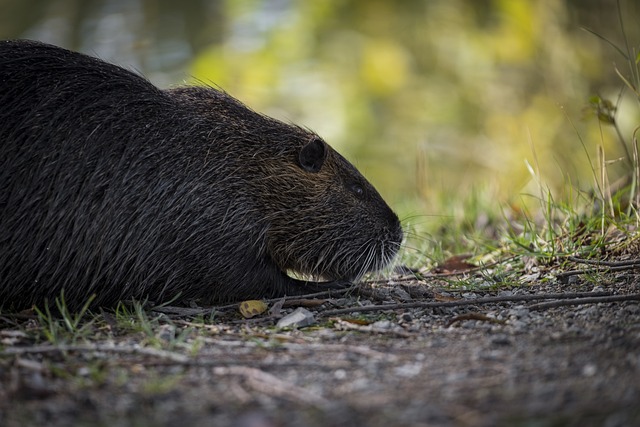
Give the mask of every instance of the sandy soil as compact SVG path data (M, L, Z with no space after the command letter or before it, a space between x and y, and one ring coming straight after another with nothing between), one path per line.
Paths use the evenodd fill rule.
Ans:
M151 331L138 331L125 328L113 314L102 313L86 335L56 348L37 339L43 332L35 319L0 315L0 425L8 427L36 425L59 426L231 426L254 427L287 426L627 426L640 425L640 280L631 270L603 275L595 284L576 275L567 283L527 279L530 283L510 290L477 292L448 291L431 281L378 286L358 295L324 298L322 305L305 300L256 319L243 320L235 309L222 310L207 327L187 315L155 313ZM616 295L637 295L635 300L582 304L545 308L540 300L484 302L486 297L509 297L590 291ZM276 320L301 305L308 307L316 320L312 326L291 330L274 328ZM392 309L336 314L329 311L385 303L406 304ZM472 302L481 301L455 307L407 307L411 303L458 301Z

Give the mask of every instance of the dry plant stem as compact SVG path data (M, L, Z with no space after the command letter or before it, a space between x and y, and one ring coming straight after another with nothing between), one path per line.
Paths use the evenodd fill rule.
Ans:
M210 314L218 308L192 308L186 307L168 306L152 307L151 311L167 315L182 316L188 317L191 316L206 315Z
M618 267L625 266L632 267L636 266L640 267L640 259L627 260L614 262L610 261L602 261L587 259L580 258L578 257L570 256L567 258L571 261L578 263L594 265L601 266L614 267Z
M211 314L212 312L237 309L240 303L236 303L220 306L213 306L205 308L190 308L171 306L164 306L152 308L152 311L171 315L184 316L188 317L206 314ZM288 297L281 298L277 298L262 300L267 304L279 301L285 299L285 303L291 301L322 297L330 297L344 294L352 291L358 288L354 286L347 289L332 290Z
M585 274L602 273L617 271L634 270L632 269L640 268L640 264L627 264L629 265L609 266L603 265L602 268L587 269L575 270L571 270L563 272L556 274L556 278L560 279L575 275Z
M530 301L550 299L565 299L598 296L609 296L612 292L579 292L577 293L560 293L529 295L514 295L498 297L489 297L456 301L436 302L420 302L393 304L377 305L330 310L318 313L318 316L326 317L352 313L357 312L366 312L392 310L402 309L419 308L454 307L458 306L486 304L513 301Z
M579 298L575 299L554 301L539 303L529 306L529 310L541 310L556 307L586 304L603 303L623 301L636 301L640 300L640 294L631 294L629 295L617 295L598 297Z
M0 357L28 354L45 353L88 352L122 353L123 354L136 354L160 358L178 363L187 363L189 358L181 354L147 347L127 346L121 346L101 345L97 344L95 345L67 345L45 346L23 347L13 347L7 348L0 352Z

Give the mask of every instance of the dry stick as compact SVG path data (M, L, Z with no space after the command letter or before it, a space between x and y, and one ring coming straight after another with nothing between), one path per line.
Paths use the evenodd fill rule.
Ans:
M168 314L191 316L202 314L209 314L215 311L222 311L232 309L236 309L240 304L239 302L221 306L214 306L203 308L189 308L184 311L182 307L166 306L156 307L152 308L152 311ZM287 301L314 298L326 296L330 297L332 296L341 295L358 288L354 286L352 286L344 289L335 289L319 292L301 295L283 297L263 300L267 304L279 301L283 299Z
M594 265L603 266L615 267L626 266L640 266L640 259L627 260L623 261L602 261L587 259L571 256L567 257L571 261L578 263Z
M65 352L104 352L130 354L138 354L142 355L163 358L178 363L186 363L190 360L188 357L178 353L162 350L144 347L123 346L97 345L68 345L46 346L22 347L10 347L0 352L0 357L5 356L21 355L25 354Z
M560 279L575 275L584 274L601 273L617 271L622 271L635 269L640 268L640 264L628 264L630 265L610 266L604 266L601 268L590 269L574 270L567 271L556 274L556 278Z
M329 310L317 314L322 317L340 315L355 312L365 312L391 310L401 309L418 308L450 307L504 302L515 301L531 301L549 299L564 299L597 296L609 296L612 292L579 292L575 293L561 293L528 295L515 295L496 297L489 297L473 299L468 299L456 301L436 302L419 302L381 305L373 305L340 309Z
M528 307L531 310L541 310L554 307L576 305L598 303L602 303L622 301L627 301L640 300L640 294L631 294L627 295L616 295L599 297L577 298L577 299L553 301L534 304Z
M165 306L159 306L151 309L151 311L167 315L182 316L192 316L190 317L201 315L210 314L217 309L215 308L193 308L187 307Z

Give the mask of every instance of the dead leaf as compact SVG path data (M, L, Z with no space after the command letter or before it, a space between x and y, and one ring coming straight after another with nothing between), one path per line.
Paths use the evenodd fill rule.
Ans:
M267 304L260 300L247 300L240 303L239 310L243 317L247 318L251 318L261 314L265 312L268 308Z
M448 273L464 271L473 269L477 268L477 266L466 262L465 260L469 259L471 256L467 254L460 255L456 255L449 258L439 265L433 269L433 273Z

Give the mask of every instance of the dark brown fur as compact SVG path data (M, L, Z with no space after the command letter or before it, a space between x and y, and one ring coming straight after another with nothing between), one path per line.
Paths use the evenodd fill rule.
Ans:
M227 94L208 87L188 87L162 91L134 73L93 58L34 41L0 41L0 306L18 308L53 300L63 289L68 304L75 308L95 293L94 305L112 305L121 300L133 298L161 302L177 296L206 301L225 301L296 294L344 285L388 263L398 250L403 234L397 217L359 171L312 132L256 113ZM288 270L325 279L328 283L297 280L287 276Z

